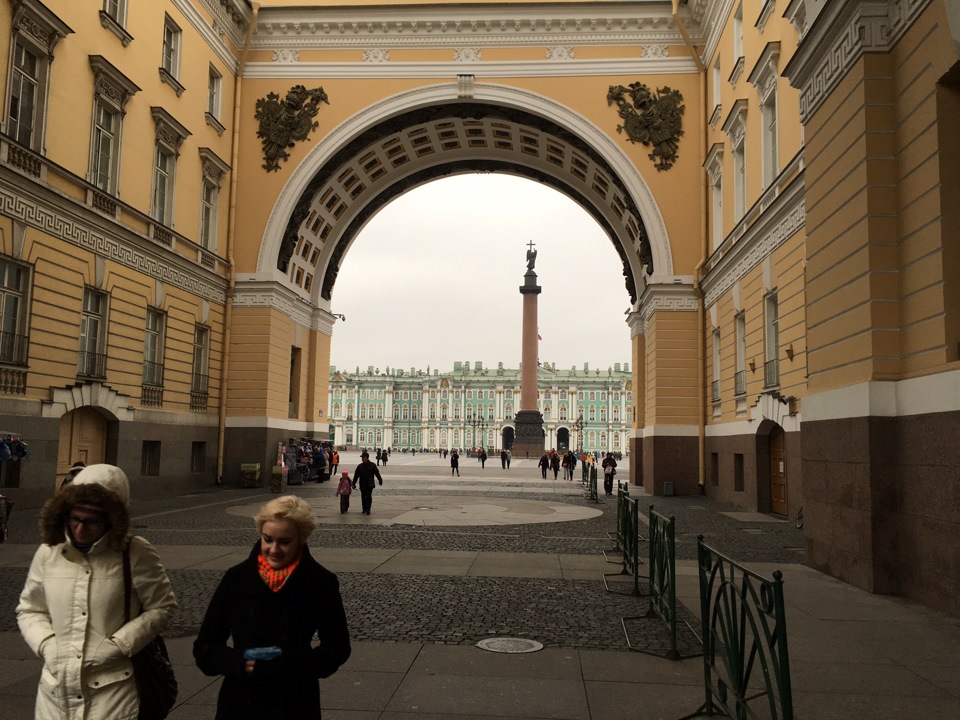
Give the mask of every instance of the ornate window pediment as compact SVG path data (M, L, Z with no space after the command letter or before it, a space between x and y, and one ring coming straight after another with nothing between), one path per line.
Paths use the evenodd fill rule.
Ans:
M777 67L780 54L780 42L769 42L765 47L749 76L748 81L757 91L762 101L766 100L776 87L776 82L779 75Z
M213 152L210 148L203 147L198 150L202 164L202 170L203 178L211 182L220 188L224 175L231 170L229 165Z
M724 147L722 143L715 143L708 152L703 166L710 178L712 184L716 184L717 180L722 176L722 164L724 151Z
M746 127L745 127L748 102L744 99L738 99L735 102L722 126L723 131L729 138L732 146L737 147L743 143Z
M151 110L156 126L157 141L173 153L178 155L180 147L183 141L192 134L187 128L180 123L162 107L152 106Z
M13 27L15 32L30 39L46 54L52 59L54 49L57 43L68 34L74 31L41 3L34 0L20 0L16 5L13 21Z
M141 89L101 55L89 55L89 61L95 76L95 93L101 99L111 104L122 113L128 100Z

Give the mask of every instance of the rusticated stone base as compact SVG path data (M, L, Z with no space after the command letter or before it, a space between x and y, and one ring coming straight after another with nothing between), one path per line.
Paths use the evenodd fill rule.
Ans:
M515 415L515 434L512 454L514 458L532 457L539 457L544 451L544 441L543 418L539 411L522 410Z

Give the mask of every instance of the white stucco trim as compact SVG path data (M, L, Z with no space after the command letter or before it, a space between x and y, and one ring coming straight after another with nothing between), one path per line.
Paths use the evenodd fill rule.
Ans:
M581 137L605 160L621 180L640 211L650 242L654 265L658 274L672 275L673 269L669 240L665 222L651 191L639 171L615 140L582 115L545 96L525 90L494 84L476 83L472 100L525 110L550 119ZM258 259L258 273L268 273L274 266L282 236L296 203L311 180L331 157L355 137L391 117L418 108L460 100L458 83L450 82L404 92L381 100L363 109L336 127L308 153L281 190L265 226ZM639 281L644 275L636 250L628 245L626 253L634 276Z
M657 437L697 437L699 433L698 427L694 425L681 425L659 424L633 430L630 436L634 438Z
M865 417L898 417L960 411L960 369L947 372L899 381L869 382L805 396L802 401L805 421L832 420Z

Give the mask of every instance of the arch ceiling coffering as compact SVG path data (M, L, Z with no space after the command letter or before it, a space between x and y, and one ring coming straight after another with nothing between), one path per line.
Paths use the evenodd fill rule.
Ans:
M469 172L503 172L532 179L553 187L580 204L604 229L613 242L622 262L626 287L634 304L638 296L635 268L649 274L655 270L650 241L637 206L619 176L597 152L579 137L549 120L523 110L474 101L426 106L393 116L359 134L326 161L301 192L286 223L275 260L294 285L317 300L330 300L340 264L349 246L367 221L382 207L406 191L440 177Z

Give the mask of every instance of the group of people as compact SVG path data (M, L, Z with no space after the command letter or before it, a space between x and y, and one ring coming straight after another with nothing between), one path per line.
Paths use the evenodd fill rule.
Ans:
M114 465L96 464L77 469L40 511L41 544L35 553L16 610L20 632L43 664L34 715L44 720L95 718L137 720L141 706L132 658L168 627L177 608L174 592L156 549L143 537L132 535L129 508L130 486L125 472ZM349 629L337 577L312 558L307 543L317 524L306 500L290 495L272 499L261 507L254 520L258 538L247 559L227 571L213 594L192 650L197 667L208 676L224 676L217 703L217 719L320 717L319 679L332 675L351 655ZM366 455L355 473L368 512L376 468Z

